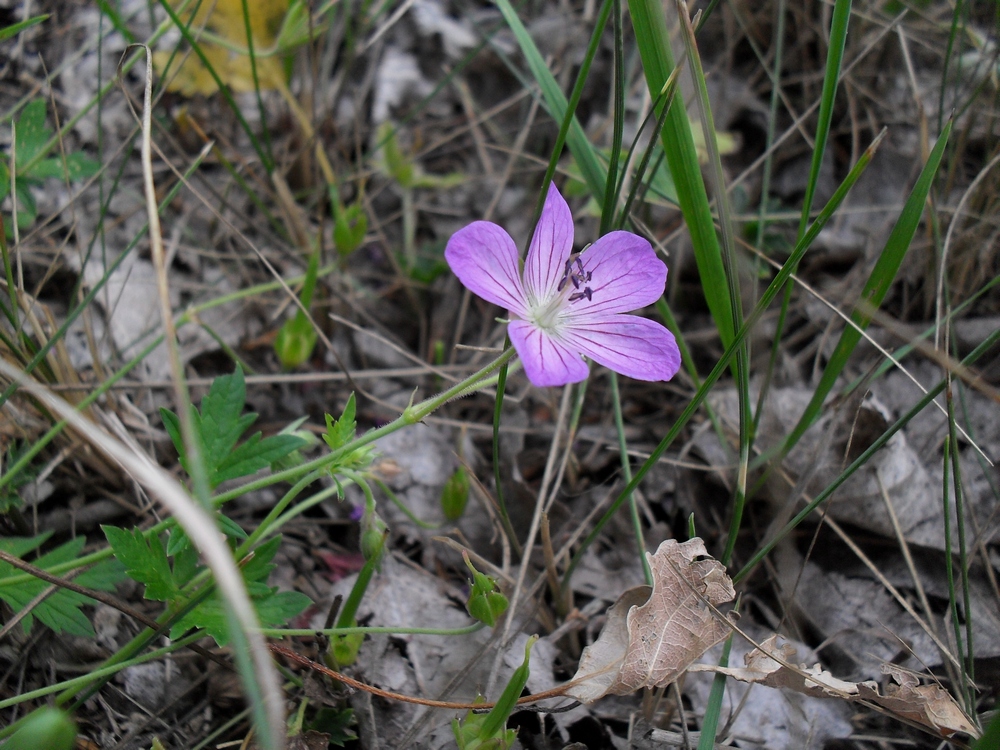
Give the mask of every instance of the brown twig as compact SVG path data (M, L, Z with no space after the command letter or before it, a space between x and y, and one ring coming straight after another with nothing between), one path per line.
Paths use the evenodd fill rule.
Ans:
M386 699L436 708L456 710L474 710L479 711L491 709L496 705L492 702L472 703L441 701L410 696L380 689L354 679L309 659L285 647L271 643L269 647L272 653L282 656L295 663L339 681L351 688L367 692ZM523 705L550 698L564 697L565 690L573 683L566 683L555 688L519 698L516 705Z

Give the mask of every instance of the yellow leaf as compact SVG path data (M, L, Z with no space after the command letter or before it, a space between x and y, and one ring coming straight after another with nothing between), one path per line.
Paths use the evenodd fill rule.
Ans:
M203 28L219 41L200 40L199 45L206 58L221 80L236 92L254 91L254 80L250 57L242 0L205 0L192 20L189 15L183 17L196 38ZM289 0L248 0L249 21L256 60L257 76L261 89L272 89L282 85L284 73L280 58L270 53L274 50L277 35L289 6ZM154 54L154 64L160 76L168 79L167 89L189 97L199 94L208 96L216 92L218 88L214 79L196 54L174 55L174 63L166 70L172 52L161 50Z

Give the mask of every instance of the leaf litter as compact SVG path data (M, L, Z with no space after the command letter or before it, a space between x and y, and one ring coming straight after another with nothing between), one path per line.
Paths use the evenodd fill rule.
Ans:
M571 585L586 630L575 646L571 615L556 631L561 638L543 638L532 649L528 688L533 693L563 685L577 666L582 696L606 696L569 714L555 714L563 742L582 717L600 717L603 739L588 738L594 747L626 742L616 735L639 708L638 698L616 695L677 678L688 709L687 728L696 727L712 676L691 663L713 658L720 646L697 655L732 631L721 612L737 591L746 595L740 627L772 654L756 652L751 664L731 668L724 710L744 706L728 729L740 746L821 747L866 725L840 699L814 697L813 693L856 688L866 701L942 734L970 731L955 703L924 677L881 664L895 660L922 674L941 671L941 652L869 571L840 553L820 528L819 547L810 551L801 537L781 544L772 557L777 569L765 586L759 579L733 588L706 550L716 551L726 515L718 484L703 473L664 464L655 468L666 478L650 485L638 508L650 545L671 535L683 540L689 512L708 543L658 558L654 588L629 588L643 577L627 521L613 526L589 551ZM516 96L522 86L501 61L501 54L520 62L515 41L504 27L466 70L461 61L496 19L495 11L426 1L409 3L409 12L350 28L330 24L332 50L349 50L351 33L361 32L350 75L332 81L322 64L315 90L319 129L345 180L340 187L344 201L363 194L373 228L362 248L330 283L320 304L391 332L394 341L420 360L455 363L481 356L460 349L451 359L451 342L495 347L503 340L493 312L473 301L465 311L447 274L406 277L395 248L403 243L401 189L376 168L378 157L355 165L347 154L375 147L381 121L399 124L400 137L429 176L466 175L459 188L417 189L413 218L416 243L433 268L445 241L468 220L497 208L491 219L504 224L521 245L530 230L535 178L524 178L525 161L511 155L513 143L533 156L539 143L550 143L553 125ZM944 420L927 409L834 497L827 510L854 533L879 569L906 597L916 601L918 587L896 551L896 527L885 507L883 487L892 502L934 615L915 606L938 630L951 638L941 499ZM476 552L501 565L489 464L492 401L474 398L454 404L441 423L429 420L380 443L380 475L417 518L441 522L439 492L461 454L484 487L455 525L442 528ZM357 675L407 694L471 696L492 681L501 686L521 661L527 634L552 628L557 620L542 595L520 605L515 631L502 645L485 630L459 638L375 634L363 642ZM40 219L56 222L21 248L29 288L38 284L57 319L68 313L68 284L80 279L89 289L137 232L144 216L131 198L134 174L103 213L95 190L77 198L75 220L63 201L64 188L40 173L35 188ZM904 79L890 75L871 75L870 85L892 105L896 156L868 174L843 219L824 235L803 275L838 302L880 245L884 217L892 216L921 151L914 129L898 116L913 105ZM461 606L465 574L432 538L443 531L424 529L380 495L379 512L388 520L395 554L387 558L358 614L368 624L463 627L471 623ZM244 249L215 215L184 190L169 205L175 251L170 280L175 310L270 278L241 255ZM42 552L74 558L104 542L89 509L110 502L134 544L133 525L153 521L141 494L82 477L79 448L46 454L45 490L35 494L41 526L58 512L69 520L42 546ZM871 383L871 395L862 403L830 404L829 415L786 461L795 501L819 489L865 444L866 420L876 427L899 416L916 398L916 391L895 371ZM181 328L182 357L193 379L233 373L233 357L246 360L259 373L276 372L265 340L287 300L263 295L199 313L198 325ZM132 353L158 331L152 266L145 258L131 255L97 299L107 321L74 324L79 334L72 362L86 375ZM530 514L542 468L534 465L547 453L556 402L546 392L530 391L521 376L513 375L502 437L502 469L513 517ZM765 448L786 433L810 393L807 372L830 350L829 327L837 324L823 304L794 304L790 315L801 328L780 351L782 387L772 389L760 437ZM284 528L300 560L278 553L283 586L313 591L325 586L314 564L323 560L357 559L350 504L329 500ZM187 716L219 715L221 696L197 693L202 670L190 668L188 659L131 669L122 682L126 692L100 710L84 710L101 729L92 736L113 747L121 738L114 721L150 746L154 723L127 717L137 705L166 701L166 692L147 688L178 666L177 684L195 685ZM566 481L551 510L556 555L586 517L607 500L617 464L584 439L574 444ZM253 152L216 98L181 99L174 93L163 99L162 120L181 139L167 156L180 164L203 145L185 121L203 125L245 177L257 175L244 156ZM213 155L199 175L284 277L300 273L305 263L262 215L273 200L262 181L262 205L246 198ZM247 385L252 410L266 436L308 413L310 425L320 431L330 403L345 403L348 392L342 385L255 383ZM381 745L451 747L450 716L379 701L368 703ZM173 564L158 551L165 541L146 540L129 554L120 538L121 556L137 583L118 586L117 594L147 608L175 593ZM649 390L623 381L622 394L629 448L647 452L663 436L650 424L675 418L680 391ZM967 521L996 569L995 475L962 442ZM556 67L578 63L591 26L579 11L544 6L529 27ZM101 49L53 77L62 123L87 101L99 56L112 71L125 36L113 30ZM127 640L129 625L104 623L87 601L52 594L32 611L35 620L84 629L84 619L99 624L99 638L92 646L111 652ZM379 423L405 405L416 382L427 392L437 388L432 376L417 380L389 375L358 382L373 398L358 394L358 429ZM766 95L747 85L739 51L732 76L741 93L724 127L736 128L738 147L731 164L751 163L754 137L762 137ZM998 657L995 593L981 567L971 566L971 612L977 667ZM672 304L685 334L705 330L686 248L668 242ZM270 133L299 197L311 190L308 159L265 91ZM146 387L109 399L109 408L132 402L155 422L159 406L175 407L154 384L167 378L167 358L154 353L133 376ZM989 456L998 457L996 405L974 391L965 394L966 427ZM355 368L405 368L413 361L366 352L367 338L336 327L330 335L343 359ZM925 265L918 256L896 286L888 308L921 323L919 293ZM752 507L756 526L745 529L741 545L758 542L781 523L790 486ZM107 155L125 138L133 124L121 98L108 97L99 122ZM215 3L216 20L208 23L233 48L247 41L239 2ZM956 337L964 352L995 329L995 300L977 309L975 316L956 325ZM795 170L796 151L779 152L773 194L794 206L804 180ZM616 436L595 404L606 397L600 371L593 373L579 432ZM606 85L589 88L580 102L588 133L608 132ZM222 45L210 52L232 87L245 88L251 77L245 57ZM186 746L207 735L211 721L173 719L181 715L163 707L167 722L178 725L167 746ZM68 132L69 153L97 154L96 112ZM820 667L802 667L788 649L766 638L773 631L753 623L798 633L797 654L827 640L819 654L801 658ZM156 18L143 3L116 3L128 28L141 35ZM142 432L145 449L164 465L175 461L167 432L154 428ZM678 224L676 213L650 202L642 216L657 237ZM112 28L93 8L76 8L60 29ZM760 8L746 27L739 8L726 9L749 40L766 31L769 8ZM21 657L2 643L4 664L13 664L32 680L42 673L29 647ZM715 466L732 465L725 448L710 436L696 444ZM935 61L920 53L915 60L917 81L936 92ZM577 236L597 236L580 199L573 198ZM700 364L718 356L710 337L689 336ZM34 54L18 61L18 83L44 75ZM273 595L262 559L250 570L258 597ZM105 244L88 262L73 244L93 238L99 225ZM266 47L276 40L277 27L252 21L255 45ZM114 584L107 570L93 568L75 579L96 588ZM713 407L731 425L735 398L717 388ZM299 374L327 375L334 357L322 351ZM24 404L5 405L3 436L24 436L12 409ZM609 45L594 62L594 80L610 81ZM626 129L631 130L649 104L628 97ZM828 150L827 188L845 165L844 154ZM212 86L188 54L187 87ZM613 602L602 634L582 652L606 602ZM522 732L522 740L540 743L551 721ZM909 366L926 386L940 376L932 367ZM257 124L259 114L252 96L240 99L244 115ZM912 17L899 22L909 39L926 32ZM238 523L250 531L260 516L244 505ZM456 87L441 86L441 71L458 68ZM982 125L972 119L967 135L981 149ZM42 585L5 600L15 610ZM309 747L322 741L306 729L295 741ZM220 611L200 614L221 635ZM738 638L734 642L732 664L750 647ZM27 644L16 627L8 638L20 649ZM856 135L859 121L842 121L843 132ZM892 334L873 325L872 334L884 343ZM52 277L47 266L53 256L64 264ZM239 687L234 682L225 711L231 712ZM52 638L35 623L32 639ZM496 650L502 649L501 667L491 672ZM472 100L463 102L458 89L467 85ZM345 704L328 685L326 699ZM989 668L977 674L988 691ZM760 186L758 176L750 177L750 195ZM732 478L721 468L714 476L727 483ZM307 651L313 643L305 637L295 645ZM63 558L35 558L44 567ZM107 656L91 651L80 663ZM883 678L881 687L867 685L867 678ZM361 494L348 489L350 501L362 502ZM347 594L353 577L335 590ZM323 617L315 615L312 624L320 627Z

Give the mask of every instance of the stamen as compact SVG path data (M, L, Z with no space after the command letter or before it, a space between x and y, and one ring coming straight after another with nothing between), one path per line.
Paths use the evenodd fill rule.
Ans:
M592 301L593 290L589 287L585 287L582 292L575 293L571 295L568 299L569 302L574 302L579 300L585 298L589 301Z

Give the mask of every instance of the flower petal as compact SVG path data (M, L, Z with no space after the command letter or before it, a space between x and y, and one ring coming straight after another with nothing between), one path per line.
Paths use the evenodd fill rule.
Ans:
M524 366L526 374L533 385L538 387L557 386L583 381L587 376L589 369L579 354L573 351L530 322L523 320L513 320L508 327L508 334Z
M569 304L566 314L571 317L582 315L630 312L651 304L663 295L667 272L666 265L659 259L646 239L630 232L614 231L603 236L581 254L584 271L592 275L585 285L593 291L591 300L581 299Z
M530 245L524 268L524 284L529 300L534 303L544 302L557 293L557 287L565 272L565 264L573 249L574 227L572 213L554 183L551 183L547 195L546 200Z
M520 278L517 248L507 232L497 225L487 221L476 221L458 231L449 239L445 251L445 260L464 286L480 297L521 316L526 314L527 306L525 294Z
M582 318L576 321L577 325L569 325L560 332L561 340L572 349L577 349L596 362L624 375L640 380L651 381L669 380L677 373L681 362L680 353L673 335L663 325L638 316L616 314Z

